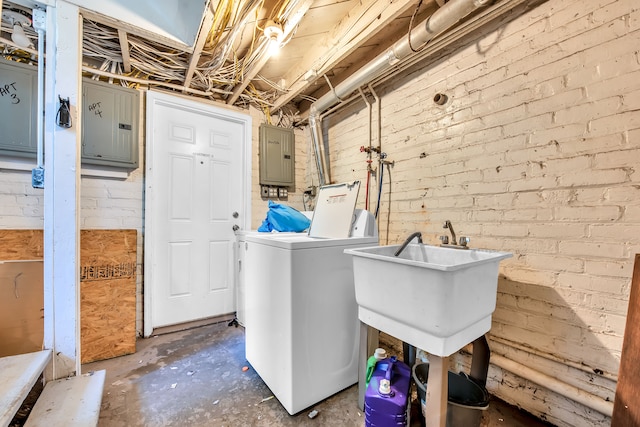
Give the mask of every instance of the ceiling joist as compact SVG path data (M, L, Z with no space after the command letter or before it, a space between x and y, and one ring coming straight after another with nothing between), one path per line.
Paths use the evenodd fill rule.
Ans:
M118 35L119 39L122 58L123 71L126 73L130 73L132 71L128 39L127 33L124 30L118 29Z
M82 9L81 15L85 18L113 28L125 31L126 33L135 35L148 40L152 40L157 43L177 50L190 53L193 52L193 47L180 42L158 34L156 34L141 28L116 19L87 10Z
M214 14L210 8L207 8L202 21L196 42L194 46L194 50L191 56L188 68L185 74L184 87L190 87L194 72L200 60L203 48L213 26L214 20Z
M309 49L297 66L283 77L286 82L293 82L286 93L275 100L273 109L277 110L292 100L295 96L313 83L313 79L304 80L304 75L310 72L318 78L334 67L370 38L400 15L416 4L415 0L384 1L368 0L361 2L321 40Z
M201 26L190 33L194 45L186 45L168 32L156 34L151 30L134 26L132 22L81 9L81 15L96 25L87 25L83 31L84 72L94 74L103 79L118 79L138 85L162 86L173 91L210 99L244 108L251 104L262 108L267 115L279 110L287 115L300 117L311 102L341 83L355 71L386 50L395 41L406 36L412 21L421 22L448 0L437 0L389 0L201 0L196 7L201 15L191 23ZM286 44L277 57L270 58L266 51L267 44L262 31L269 19L282 26L282 35ZM18 50L10 39L11 28L4 22L0 44L7 46L11 53ZM33 0L0 0L0 5L7 7ZM31 31L28 35L33 41L38 36ZM501 0L495 4L509 3L516 0ZM170 9L166 16L179 12ZM19 49L32 54L35 50ZM322 76L330 77L329 84ZM545 0L517 0L532 2ZM111 69L111 73L99 70ZM125 3L131 0L116 0Z

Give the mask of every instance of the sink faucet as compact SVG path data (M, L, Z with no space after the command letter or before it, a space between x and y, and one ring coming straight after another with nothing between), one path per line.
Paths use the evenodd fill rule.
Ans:
M410 242L412 240L416 237L419 244L423 243L422 240L422 236L420 232L414 232L408 237L400 247L394 254L396 257L400 255Z
M443 228L447 229L448 228L451 234L452 239L451 244L454 245L458 245L455 232L451 223L450 220L446 220L444 223Z
M449 236L445 235L440 236L441 246L462 249L468 249L468 244L470 241L469 237L460 236L459 241L456 238L456 234L450 221L446 220L442 228L449 229L451 236L451 242L449 242Z

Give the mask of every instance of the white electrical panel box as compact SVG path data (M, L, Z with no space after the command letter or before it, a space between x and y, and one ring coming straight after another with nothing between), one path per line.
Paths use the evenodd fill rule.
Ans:
M277 127L272 125L262 124L259 129L260 163L260 185L287 186L294 186L294 168L295 164L294 147L294 133L293 129Z
M130 169L138 167L138 119L140 111L140 96L139 91L84 78L82 83L83 93L82 138L82 164L93 164L120 167ZM0 59L0 126L4 129L0 133L0 156L35 158L37 149L37 97L38 87L36 66Z
M138 164L138 121L140 97L139 92L136 90L83 78L82 153L82 163L131 168L136 168Z
M37 149L37 114L37 67L30 65L17 63L12 61L0 60L0 125L3 129L0 133L0 154L4 155L26 157L35 157Z

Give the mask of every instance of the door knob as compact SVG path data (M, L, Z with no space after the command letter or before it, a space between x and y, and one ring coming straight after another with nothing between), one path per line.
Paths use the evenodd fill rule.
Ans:
M239 213L237 212L233 212L232 216L234 217L232 218L237 218L239 217Z
M234 232L239 230L240 227L239 226L234 224L232 228Z

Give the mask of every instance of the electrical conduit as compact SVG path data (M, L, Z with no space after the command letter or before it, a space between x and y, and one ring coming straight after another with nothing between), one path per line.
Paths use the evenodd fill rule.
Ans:
M46 14L43 10L37 9L33 9L32 13L34 26L37 31L38 37L38 71L37 78L38 82L37 105L37 168L42 169L44 163L43 159L44 135L44 89L45 43Z

